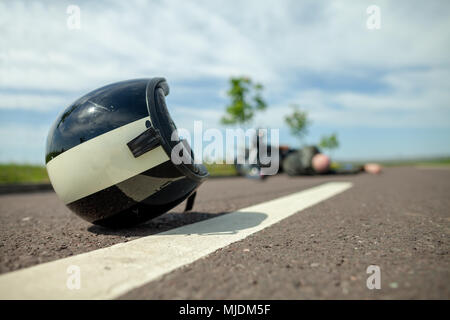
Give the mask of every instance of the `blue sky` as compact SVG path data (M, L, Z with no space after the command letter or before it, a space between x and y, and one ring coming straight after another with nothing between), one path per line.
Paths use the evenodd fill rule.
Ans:
M168 103L178 127L193 128L193 120L203 120L207 127L220 127L219 120L227 103L227 81L230 76L246 75L264 84L268 110L255 118L254 125L280 129L281 143L294 145L298 143L284 126L283 117L291 111L289 105L297 104L308 112L313 123L306 142L316 143L323 134L337 132L342 146L332 154L339 159L386 159L446 155L450 155L450 2L446 1L246 1L23 1L1 1L0 9L0 162L44 163L45 135L58 114L78 97L100 86L117 81L141 77L165 76L171 87ZM377 4L381 11L381 30L370 30L366 28L367 6ZM81 11L81 30L71 30L67 26L67 5L77 4Z

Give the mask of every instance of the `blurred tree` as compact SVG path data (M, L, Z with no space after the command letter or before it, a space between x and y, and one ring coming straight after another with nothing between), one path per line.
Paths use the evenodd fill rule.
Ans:
M321 148L330 150L330 152L335 149L339 147L339 142L336 133L334 133L328 136L322 136L321 141L320 139L319 145Z
M298 138L301 142L307 133L309 127L311 123L309 119L306 111L301 110L298 105L295 104L290 106L293 108L293 113L289 115L285 116L285 121L289 128L290 128L291 134Z
M260 83L254 83L249 77L234 77L230 79L230 88L227 92L227 94L231 99L231 103L226 108L226 114L221 119L221 123L227 125L236 124L240 124L242 125L251 122L256 111L262 111L266 109L267 105L261 95L263 87Z

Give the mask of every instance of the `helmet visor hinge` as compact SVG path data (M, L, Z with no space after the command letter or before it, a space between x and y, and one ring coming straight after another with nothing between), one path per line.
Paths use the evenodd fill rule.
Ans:
M142 133L131 141L126 144L130 150L135 158L140 156L147 152L152 150L161 144L161 138L159 130L152 127L150 127Z

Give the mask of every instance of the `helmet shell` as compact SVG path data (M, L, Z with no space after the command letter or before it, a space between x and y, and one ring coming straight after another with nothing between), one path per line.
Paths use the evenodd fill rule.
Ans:
M171 160L170 155L175 145L182 142L178 139L171 140L176 127L171 118L165 102L165 97L169 92L169 87L163 78L129 80L111 84L88 93L74 102L59 115L48 134L46 150L46 167L53 187L58 195L71 210L84 219L95 224L114 227L125 227L140 223L166 212L190 196L209 174L203 165L191 163L175 165ZM144 133L158 143L138 154L134 153L129 143Z

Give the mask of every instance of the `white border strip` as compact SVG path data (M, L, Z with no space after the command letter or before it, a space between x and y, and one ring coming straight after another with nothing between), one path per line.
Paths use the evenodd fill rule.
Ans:
M242 239L298 212L336 195L350 188L353 184L346 182L335 182L326 184L253 206L231 213L132 241L24 269L0 276L0 299L112 299L153 280L180 267L191 263L219 249ZM67 268L74 265L80 268L81 289L68 290L67 283L70 276Z
M145 123L149 118L145 117L96 137L66 151L47 163L47 170L54 189L65 204L70 203L114 185L169 160L161 145L135 159L126 144L147 129Z

